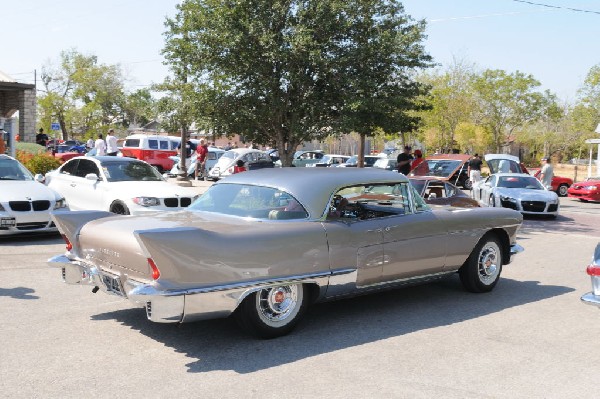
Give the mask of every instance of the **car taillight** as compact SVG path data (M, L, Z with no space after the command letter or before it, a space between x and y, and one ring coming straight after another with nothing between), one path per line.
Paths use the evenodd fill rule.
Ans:
M586 271L589 276L600 276L600 265L598 264L591 264L587 267Z
M73 246L65 234L62 234L62 236L64 240L66 243L66 249L67 251L71 251L73 247Z
M152 271L152 277L155 281L156 280L160 277L160 272L153 259L149 258L148 259L148 264L150 267Z

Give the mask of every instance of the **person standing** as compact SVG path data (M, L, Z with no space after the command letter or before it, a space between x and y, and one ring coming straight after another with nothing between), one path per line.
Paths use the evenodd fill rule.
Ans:
M411 166L411 170L415 169L422 161L423 163L423 156L421 150L418 149L414 151L414 155L415 159L412 161Z
M481 180L481 168L483 163L478 153L475 153L473 157L469 160L467 169L468 175L472 185L473 185Z
M87 141L86 144L87 149L90 150L93 148L94 148L95 143L93 139L93 138L90 137Z
M38 144L44 147L46 147L49 137L44 133L44 129L42 128L40 128L37 135L36 136L36 144Z
M544 186L550 190L551 190L553 175L553 168L551 164L551 161L549 157L544 157L541 159L542 163L542 168L539 177L541 182Z
M102 156L106 155L106 151L107 147L102 134L98 134L98 137L94 144L94 148L96 149L96 156Z
M108 156L117 156L118 152L117 138L114 135L114 131L113 129L109 129L106 139L106 151Z
M202 180L206 180L206 162L208 155L208 147L206 143L205 139L200 139L199 145L196 149L197 156L195 172L195 179L197 180L200 176Z
M414 157L410 154L411 148L410 146L405 146L403 152L398 155L397 160L397 164L398 172L403 174L408 175L411 169L411 163Z

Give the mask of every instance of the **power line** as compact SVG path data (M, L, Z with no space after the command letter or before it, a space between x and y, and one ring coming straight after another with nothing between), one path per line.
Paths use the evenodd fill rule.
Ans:
M577 12L589 13L596 14L600 14L600 11L597 11L581 9L569 7L562 6L558 6L541 3L534 2L525 0L512 0L515 2L523 3L544 7L555 9L562 9Z

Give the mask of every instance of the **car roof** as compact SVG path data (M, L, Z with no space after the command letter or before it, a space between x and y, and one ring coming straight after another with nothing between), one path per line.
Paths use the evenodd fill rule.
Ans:
M312 218L320 218L331 198L332 193L342 187L370 183L392 183L409 182L405 176L392 171L374 168L319 168L286 167L282 168L268 168L234 174L214 184L246 184L273 187L289 193L297 199L306 209Z
M80 159L93 160L104 164L109 163L124 162L122 161L129 162L133 162L135 161L140 162L144 162L145 164L145 161L140 160L133 158L128 157L112 156L97 156L89 157L83 156L79 156L71 159L72 160L76 159Z

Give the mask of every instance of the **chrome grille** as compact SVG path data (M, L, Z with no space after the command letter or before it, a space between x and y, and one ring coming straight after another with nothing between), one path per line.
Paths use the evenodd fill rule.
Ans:
M191 203L191 198L189 197L184 197L180 198L166 198L164 199L164 203L166 207L186 207L190 205Z
M31 203L28 201L10 201L9 204L10 208L14 211L21 212L30 211L31 209Z
M46 200L38 200L34 201L10 201L9 204L11 210L18 212L25 212L33 210L34 211L44 211L50 209L50 201Z
M177 198L165 198L164 201L165 206L168 207L179 207L179 202Z
M44 211L49 209L50 207L50 201L46 200L35 200L37 201L32 201L32 206L34 211Z
M523 211L532 212L542 212L544 211L546 207L546 203L543 201L521 201L521 204Z

